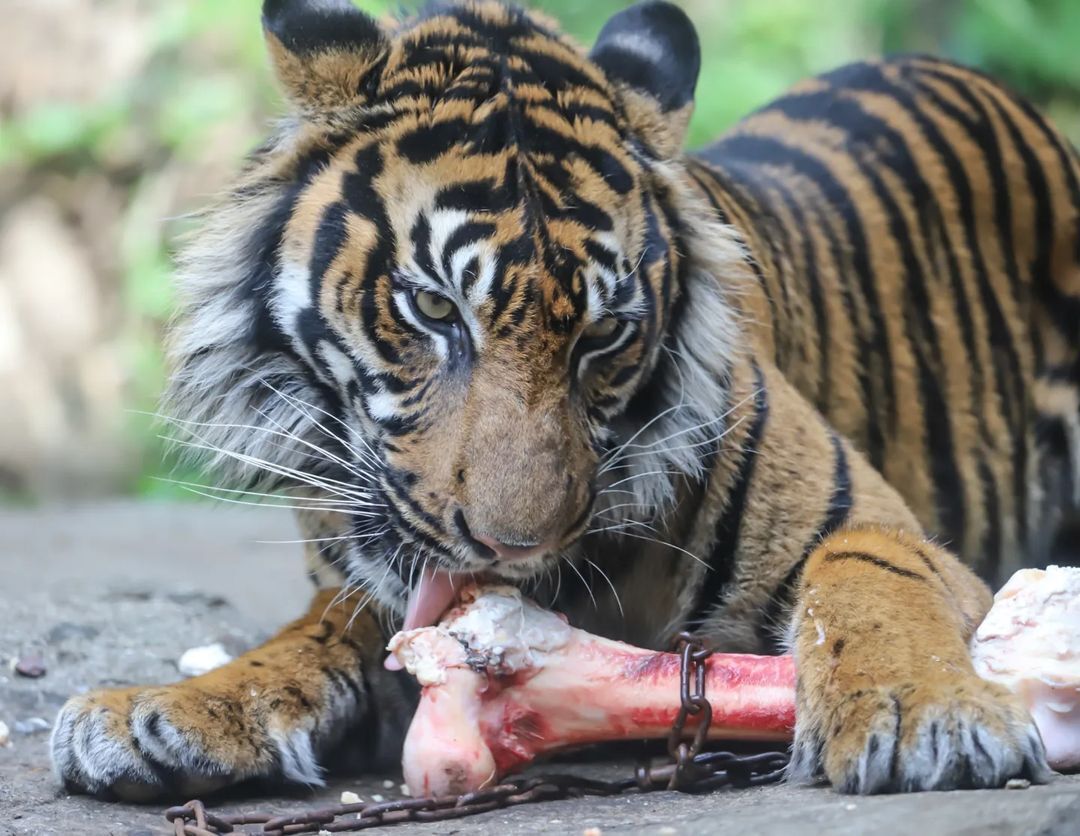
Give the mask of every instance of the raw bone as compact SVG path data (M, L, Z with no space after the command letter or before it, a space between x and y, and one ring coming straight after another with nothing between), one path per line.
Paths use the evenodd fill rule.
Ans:
M1080 568L1050 566L1046 570L1028 569L1017 572L995 596L994 605L973 638L971 648L975 669L983 678L999 682L1018 694L1031 714L1042 736L1049 764L1060 771L1080 768Z
M512 587L473 587L463 590L459 602L437 626L398 633L388 647L423 687L423 694L407 734L403 755L404 778L413 795L458 794L483 787L551 750L576 744L666 736L678 711L679 657L604 639L570 627L562 618L531 603ZM706 693L714 711L709 738L789 741L794 724L794 668L792 658L715 654L707 662ZM686 730L692 734L697 721L691 717Z

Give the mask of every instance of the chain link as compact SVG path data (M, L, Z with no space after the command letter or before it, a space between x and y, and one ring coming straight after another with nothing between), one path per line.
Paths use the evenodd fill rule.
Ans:
M705 696L706 661L712 652L706 648L690 634L683 632L678 637L678 651L681 659L680 674L680 708L668 736L668 754L676 762L668 786L668 790L679 790L688 784L692 784L706 776L694 759L704 747L712 716L712 708ZM696 730L690 742L685 741L685 728L689 718L697 718Z
M677 639L680 658L680 708L666 742L670 761L660 764L646 763L638 766L632 778L608 781L567 774L552 774L506 780L494 787L458 796L437 796L371 803L340 804L286 815L262 813L236 814L213 814L198 799L166 810L164 816L173 827L175 836L215 836L236 832L237 826L258 825L257 836L291 836L301 834L350 832L411 822L432 822L443 821L536 802L575 798L651 792L664 789L690 793L711 791L726 786L742 788L776 782L782 777L789 757L779 750L740 755L729 751L703 752L713 712L705 694L707 664L711 652L692 636L683 632ZM687 739L689 725L694 733Z

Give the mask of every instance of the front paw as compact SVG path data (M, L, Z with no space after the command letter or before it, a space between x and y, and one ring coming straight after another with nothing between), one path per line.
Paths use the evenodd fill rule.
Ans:
M301 726L289 729L272 717L257 718L249 706L181 683L174 686L95 691L69 700L59 712L51 742L53 761L58 776L68 789L141 802L167 797L202 795L249 778L278 776L305 783L322 783L309 733Z
M1010 778L1025 778L1041 784L1050 776L1040 736L1027 712L1008 690L965 673L939 679L870 687L841 694L815 694L800 682L795 740L789 775L793 781L806 782L826 777L839 792L867 794L888 792L1002 787Z

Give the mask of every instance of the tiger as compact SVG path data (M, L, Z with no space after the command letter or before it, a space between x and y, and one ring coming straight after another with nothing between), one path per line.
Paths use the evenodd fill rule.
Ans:
M801 82L697 152L684 151L700 66L699 37L685 12L662 0L634 4L610 17L587 53L542 14L492 0L439 0L392 21L377 21L346 0L266 0L261 11L267 49L290 112L203 220L178 257L179 312L169 334L171 377L164 407L228 490L285 496L297 510L314 597L308 612L261 646L208 673L167 686L95 690L69 699L58 716L50 746L58 778L71 790L136 801L212 792L247 780L318 785L340 757L374 770L394 764L419 693L408 675L383 665L390 634L435 623L466 581L509 582L582 629L662 650L683 630L720 651L795 654L796 718L788 779L857 794L998 787L1014 778L1049 779L1040 735L1016 696L975 675L967 644L992 601L989 587L1017 567L1049 560L1080 503L1080 157L1034 107L980 72L929 56L886 57L852 64Z

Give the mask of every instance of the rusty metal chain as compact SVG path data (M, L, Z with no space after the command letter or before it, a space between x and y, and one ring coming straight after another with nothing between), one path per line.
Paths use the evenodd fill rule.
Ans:
M259 825L259 829L247 833L263 836L289 836L300 834L352 832L410 822L439 822L530 803L591 796L609 796L632 792L642 793L665 789L691 793L715 790L728 785L741 788L779 781L789 760L786 752L770 751L742 755L727 751L703 752L713 711L705 695L706 661L712 652L686 632L678 636L678 650L681 659L680 680L680 708L668 737L669 762L657 765L646 763L638 766L632 778L608 781L567 774L552 774L511 779L489 788L458 796L437 796L370 803L341 804L296 813L276 816L268 813L213 814L198 799L166 810L164 815L177 836L214 836L237 832L238 826ZM693 736L687 742L687 723L694 717Z
M680 708L668 736L668 753L675 763L668 786L668 790L676 790L705 776L703 771L693 760L704 747L712 716L712 708L705 696L705 685L706 661L712 652L706 648L690 634L683 632L678 637L678 651L681 659L680 674ZM685 739L685 725L691 717L698 718L695 734L689 743Z

